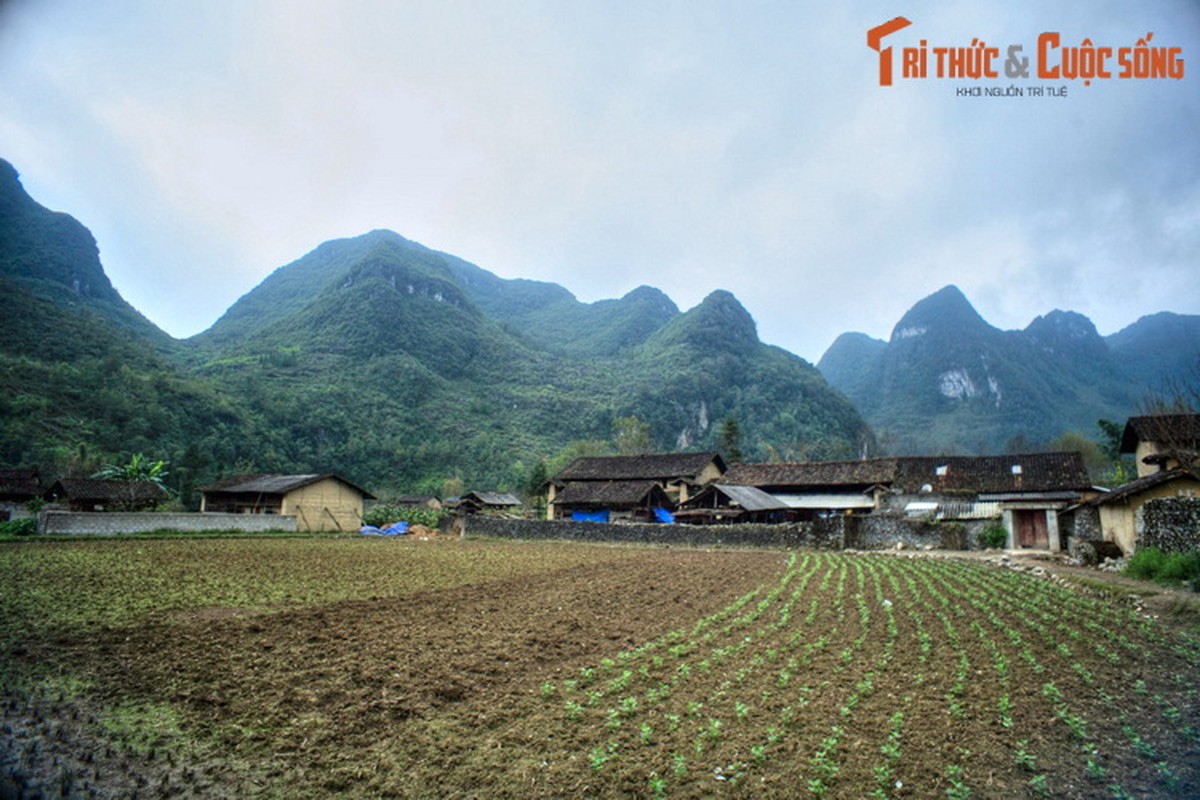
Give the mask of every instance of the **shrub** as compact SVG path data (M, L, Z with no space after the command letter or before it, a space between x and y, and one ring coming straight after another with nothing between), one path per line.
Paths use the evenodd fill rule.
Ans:
M37 523L35 518L30 517L0 522L0 536L13 536L32 535L36 533Z
M1154 580L1161 571L1166 556L1160 549L1153 547L1138 549L1128 561L1124 571L1129 576L1141 579Z
M1008 539L1008 534L1006 529L1000 525L993 525L977 533L977 541L985 548L1001 549L1006 546Z
M1124 573L1132 577L1149 580L1166 585L1176 585L1187 580L1195 586L1200 585L1200 552L1195 551L1184 553L1165 553L1158 548L1151 547L1138 550L1129 560Z
M425 508L417 508L401 507L385 504L380 504L366 510L363 515L363 524L383 527L399 521L404 521L412 525L422 525L429 528L437 528L440 522L450 514L444 511Z

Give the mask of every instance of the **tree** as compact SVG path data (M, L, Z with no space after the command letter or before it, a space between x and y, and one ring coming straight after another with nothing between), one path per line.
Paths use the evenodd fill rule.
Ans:
M719 446L727 463L731 464L743 461L744 457L740 447L740 440L741 436L740 427L736 419L732 416L727 416L722 422L718 432Z
M157 493L145 491L145 487L152 486L163 496L169 495L170 491L163 480L168 475L167 464L164 460L152 460L141 453L134 453L125 465L107 464L93 474L94 478L122 481L126 484L126 499L124 504L130 510L147 505L150 496Z
M634 416L628 416L615 419L613 423L614 444L618 453L622 455L638 455L652 452L653 446L649 431L649 424Z

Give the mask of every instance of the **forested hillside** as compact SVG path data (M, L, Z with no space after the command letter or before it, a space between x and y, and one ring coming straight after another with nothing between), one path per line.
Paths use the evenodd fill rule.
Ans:
M1037 447L1071 431L1095 438L1098 419L1121 422L1173 381L1200 378L1200 317L1164 313L1148 317L1109 337L1101 337L1087 316L1057 310L1036 318L1022 331L1002 331L985 322L958 288L951 285L920 301L895 326L887 343L858 333L842 334L818 363L822 374L853 401L889 451L899 453L978 453Z
M477 266L382 230L331 242L279 269L234 304L209 330L188 340L174 341L126 303L104 275L95 242L80 222L42 208L23 191L14 168L0 164L0 465L39 467L46 478L85 473L138 451L171 462L171 482L187 504L195 503L195 487L224 474L251 471L337 471L379 493L477 488L519 490L555 460L616 445L665 451L736 445L746 457L847 457L871 440L859 414L809 363L758 340L753 319L730 293L718 292L682 314L664 293L644 286L620 298L585 305L557 284L500 278Z

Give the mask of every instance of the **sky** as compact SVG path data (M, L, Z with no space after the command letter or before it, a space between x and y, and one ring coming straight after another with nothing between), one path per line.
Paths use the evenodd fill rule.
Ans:
M586 302L621 296L642 284L660 288L685 310L718 288L732 291L757 321L760 338L816 362L839 334L856 330L885 340L908 307L948 284L957 284L990 324L1013 330L1056 308L1086 314L1106 336L1155 311L1200 314L1200 8L1196 0L841 3L685 0L328 0L0 0L0 157L12 162L35 201L78 218L96 237L105 271L126 300L174 337L198 334L267 275L326 241L384 228L507 277L556 282ZM963 77L937 73L937 50L994 48L996 77ZM1182 77L1119 78L1121 49L1132 58L1140 39L1168 65L1182 59ZM1068 77L1105 46L1108 77ZM882 38L879 53L867 45L867 32L899 16L911 23ZM925 76L902 72L904 49L927 54ZM1008 56L1029 59L1026 76L1005 74ZM891 85L881 85L884 57L894 67ZM1060 35L1039 57L1042 33Z

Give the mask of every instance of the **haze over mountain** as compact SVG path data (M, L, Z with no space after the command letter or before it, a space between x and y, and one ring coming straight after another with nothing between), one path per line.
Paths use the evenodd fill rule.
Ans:
M275 272L235 303L210 329L188 340L173 341L125 303L104 274L91 234L74 219L44 209L26 195L11 164L1 163L0 271L5 305L0 337L0 463L41 467L49 475L86 472L101 462L140 452L172 462L172 480L191 502L195 486L225 473L252 471L336 471L379 491L442 491L445 480L471 488L520 488L541 462L613 439L614 421L633 417L646 425L647 447L661 450L715 448L720 421L730 417L740 424L742 452L753 458L850 456L870 440L860 415L807 361L759 341L754 321L732 294L719 290L685 313L656 288L640 287L617 299L586 304L557 284L500 278L479 267L383 230L327 243Z
M845 393L867 419L886 449L897 453L998 452L1011 445L1043 444L1069 431L1095 438L1097 419L1122 421L1151 395L1164 392L1169 381L1200 377L1200 316L1163 313L1145 317L1109 337L1101 337L1089 319L1074 312L1055 310L1034 319L1023 331L1002 331L985 322L958 288L949 285L915 304L895 326L888 342L849 332L839 337L817 364L830 383Z

